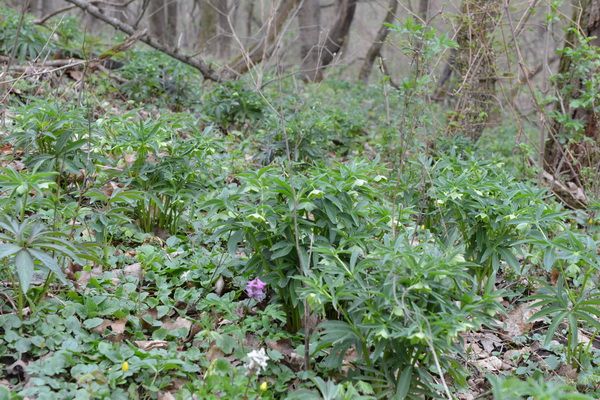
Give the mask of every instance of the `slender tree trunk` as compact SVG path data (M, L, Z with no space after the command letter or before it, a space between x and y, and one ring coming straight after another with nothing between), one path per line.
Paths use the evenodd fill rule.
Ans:
M376 58L381 54L381 50L386 39L389 33L389 29L386 25L393 22L397 10L398 0L390 0L387 13L377 33L375 38L368 51L366 57L359 74L359 79L368 84L368 82L371 71Z
M454 110L450 117L448 128L450 133L462 133L474 140L478 139L488 124L489 119L495 105L496 77L495 53L493 47L493 34L500 14L501 0L463 0L462 9L462 23L456 38L459 47L455 53L451 55L450 70L456 77L456 88L450 94L455 103Z
M246 72L272 55L275 50L278 40L283 31L290 16L300 3L300 0L280 0L278 5L266 23L265 32L259 42L250 49L234 58L226 67L227 71L223 76L229 78L237 76Z
M430 0L419 0L418 14L421 19L422 19L424 23L427 23L428 21L429 16Z
M572 191L576 200L585 200L584 189L591 190L595 196L600 196L600 186L598 182L600 175L600 113L593 107L579 107L574 105L585 89L588 77L582 77L581 73L577 73L576 68L580 66L578 62L569 56L569 52L563 52L560 60L557 89L563 99L555 105L556 113L569 117L580 124L581 128L578 132L583 139L573 142L574 132L562 121L554 120L551 129L551 135L547 139L544 155L545 170L555 178L563 181ZM581 26L571 26L586 38L595 37L589 44L600 48L600 0L573 0L573 19L575 25L580 22ZM578 46L578 40L574 30L570 30L565 39L564 49L568 49ZM589 72L589 76L600 73L598 69Z
M149 30L151 35L158 40L164 44L167 44L166 37L166 26L167 22L166 13L165 0L149 0L147 14L149 17Z
M320 59L319 54L321 28L320 24L321 16L320 0L304 0L298 12L299 32L301 47L300 52L302 61L301 66L301 76L304 81L319 81L323 78L319 63Z
M199 48L204 51L210 54L214 54L216 47L215 43L217 35L217 9L212 5L211 0L197 0L200 5L200 13L201 13L199 22L200 26L199 31Z
M357 4L357 0L338 0L337 9L337 16L335 21L328 34L321 52L319 64L323 67L328 66L343 47L348 37L351 25L353 21Z
M179 39L178 22L179 24L178 15L178 1L174 0L166 0L167 34L167 42L175 48L179 48Z
M216 7L218 15L217 37L218 43L218 55L222 60L229 56L231 41L233 34L232 35L231 24L234 22L230 20L232 17L231 13L233 6L230 7L228 0L216 0Z

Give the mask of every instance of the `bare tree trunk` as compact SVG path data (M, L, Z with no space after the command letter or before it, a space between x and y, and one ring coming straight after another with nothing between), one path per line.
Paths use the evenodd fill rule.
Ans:
M254 16L254 2L251 1L247 3L247 9L246 30L246 38L250 38L252 34L252 28Z
M149 26L149 31L151 35L160 41L164 44L168 44L166 40L166 25L167 21L166 14L165 0L149 0L148 6Z
M346 42L356 9L357 0L338 0L337 11L337 17L325 40L324 46L321 51L320 64L322 67L327 66L330 64Z
M167 0L166 8L167 26L167 42L175 48L179 47L178 17L178 0Z
M231 27L232 24L231 17L233 6L230 6L228 0L216 0L216 6L218 14L218 27L217 31L218 43L217 42L218 49L217 53L220 58L223 59L229 56L231 41L233 34Z
M210 54L214 54L216 46L215 45L217 34L217 9L212 5L211 0L197 0L200 5L201 17L200 15L199 45L200 49Z
M278 5L266 23L266 32L257 44L247 51L234 58L226 67L227 71L224 76L227 77L234 77L244 73L251 69L257 64L270 57L275 50L277 42L290 16L299 4L300 0L280 0Z
M386 25L393 22L397 10L398 0L390 0L387 13L377 33L375 38L368 51L366 57L359 74L359 79L368 84L368 82L375 59L381 54L381 50L386 39L389 33L389 29Z
M178 39L177 27L178 19L178 4L176 0L150 0L148 9L150 33L163 43L172 47L176 47Z
M451 133L460 132L474 140L478 139L487 125L495 104L496 80L496 74L495 55L492 36L499 18L501 0L463 0L462 9L463 22L457 35L457 42L460 48L452 55L450 69L458 81L458 87L450 94L455 102L454 111L449 121L448 128Z
M419 0L418 15L423 21L425 23L429 22L428 21L429 16L430 0Z
M573 105L585 89L587 77L582 78L581 74L575 73L579 63L570 57L567 52L563 52L560 61L558 74L561 78L556 87L562 98L555 106L556 113L568 116L574 121L578 121L582 127L581 132L583 139L573 143L572 138L573 132L560 121L554 120L551 129L551 134L545 145L544 158L545 170L554 177L563 181L574 193L579 192L580 198L585 199L583 192L584 188L593 191L596 196L600 196L600 186L597 181L600 177L600 114L592 107L578 107ZM595 37L589 43L593 46L600 47L600 0L573 0L573 28L586 38ZM564 49L568 49L578 45L578 40L574 30L570 30L565 39ZM599 70L589 72L589 76L600 73ZM582 26L577 26L578 21Z
M319 63L320 59L319 55L321 27L320 25L321 15L320 0L304 0L298 12L299 34L301 45L300 53L302 62L301 65L301 76L304 81L319 81L323 78Z

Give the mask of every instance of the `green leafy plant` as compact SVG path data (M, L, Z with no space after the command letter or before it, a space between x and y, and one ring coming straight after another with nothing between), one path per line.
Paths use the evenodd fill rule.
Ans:
M30 15L26 15L19 30L20 13L10 8L0 7L0 54L10 56L15 52L16 57L21 60L31 60L44 57L51 53L55 48L55 44L50 35L50 31L46 31L43 27L34 24L33 19Z
M535 242L546 234L563 226L562 218L564 214L560 210L544 201L544 191L516 181L503 172L503 166L496 162L482 162L472 159L463 160L459 158L446 157L434 165L431 175L435 177L429 189L429 204L425 221L427 226L450 243L460 237L459 242L464 243L466 259L479 265L475 271L480 289L491 290L502 261L518 272L524 271L518 256L525 257Z
M594 281L600 270L597 253L598 249L597 243L588 236L567 231L553 239L544 241L545 248L544 263L545 269L549 271L553 269L557 272L557 280L556 285L547 285L530 298L536 301L532 306L543 308L530 318L534 319L544 317L551 317L551 322L546 333L546 345L552 340L562 323L566 323L567 337L567 347L566 358L569 363L577 365L582 355L589 350L589 347L580 343L578 336L579 328L584 325L592 329L596 332L600 332L600 323L598 319L600 315L600 292Z
M216 86L213 90L207 93L203 101L203 110L209 120L214 123L222 129L226 131L232 128L237 128L257 120L263 115L266 106L260 94L245 87L244 83L240 81L233 81Z
M27 297L37 265L47 272L46 283L40 297L47 288L52 276L56 276L62 283L67 283L66 279L56 255L66 258L73 259L77 258L74 252L74 247L67 239L65 235L49 229L45 225L30 218L20 222L14 219L4 217L0 222L0 227L3 231L0 235L0 258L4 260L4 266L8 276L12 277L13 288L17 293L19 315L23 316L24 299L31 300ZM35 301L28 301L31 306L35 305Z
M488 376L488 379L492 385L492 392L495 400L520 400L524 399L555 400L590 400L594 398L578 392L577 389L558 380L546 380L543 376L538 376L524 381L514 377L504 377Z

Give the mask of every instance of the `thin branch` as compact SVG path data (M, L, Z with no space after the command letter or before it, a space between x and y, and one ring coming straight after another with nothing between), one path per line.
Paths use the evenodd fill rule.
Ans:
M42 25L46 22L53 17L65 12L67 12L71 10L76 8L76 6L75 5L71 5L56 10L52 12L41 18L34 21L34 24L41 25Z
M162 52L198 70L202 75L206 79L218 82L222 80L209 65L202 59L195 60L189 56L182 54L177 50L171 50L165 45L161 43L150 35L144 35L140 40L153 48ZM100 20L129 35L133 35L137 32L132 26L117 19L104 14L99 8L84 0L64 0L75 5Z

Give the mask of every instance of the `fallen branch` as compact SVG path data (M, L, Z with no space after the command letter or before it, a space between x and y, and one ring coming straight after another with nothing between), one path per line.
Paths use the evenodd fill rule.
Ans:
M173 51L167 48L167 46L161 43L154 38L148 35L143 35L140 40L153 48L162 52L198 70L202 75L206 79L218 82L222 80L204 60L195 60L191 57L183 54L176 50ZM99 8L84 0L64 0L74 5L98 19L131 36L136 34L135 28L117 19L104 14Z

